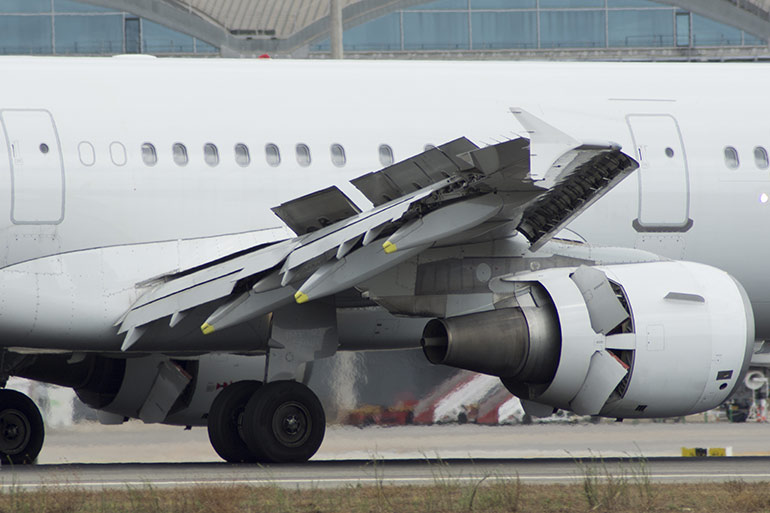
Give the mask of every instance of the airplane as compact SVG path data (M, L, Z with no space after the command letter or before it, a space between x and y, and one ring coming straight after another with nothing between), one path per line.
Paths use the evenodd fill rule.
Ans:
M12 375L70 387L109 424L135 419L184 426L206 426L214 450L227 462L303 462L314 456L324 437L325 413L315 393L305 385L309 364L339 351L422 347L428 361L497 376L530 415L545 416L558 409L622 419L684 415L714 408L727 398L747 373L756 343L770 334L770 288L764 267L770 248L759 230L770 206L768 70L756 64L716 64L207 60L121 56L110 58L0 58L0 346L0 383ZM17 464L34 463L43 445L44 425L38 409L26 395L0 389L0 460Z

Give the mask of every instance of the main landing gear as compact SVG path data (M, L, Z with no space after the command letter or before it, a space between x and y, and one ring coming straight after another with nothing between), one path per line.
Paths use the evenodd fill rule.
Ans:
M336 306L333 301L320 301L302 305L293 304L280 309L273 313L263 381L239 381L224 388L214 400L208 414L208 430L211 443L216 452L228 462L250 462L283 463L307 461L317 452L325 433L325 413L316 395L306 386L294 380L303 364L334 355L339 343L336 324Z
M322 442L325 432L325 415L321 404L317 397L306 385L293 381L276 381L266 384L256 381L240 381L227 386L215 399L210 410L208 420L208 432L211 443L216 452L228 462L256 462L275 463L304 462L314 455Z
M42 448L44 437L44 425L39 409L29 397L17 391L8 389L0 389L0 464L30 464L35 462Z

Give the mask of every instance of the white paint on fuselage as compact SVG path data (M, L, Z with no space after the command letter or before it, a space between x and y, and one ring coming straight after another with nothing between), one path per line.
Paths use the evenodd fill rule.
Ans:
M0 58L0 109L45 109L53 115L62 144L66 186L64 221L57 225L16 225L11 222L8 148L0 144L0 263L3 267L48 255L94 248L211 237L273 229L277 239L289 233L269 207L335 184L365 208L367 203L348 180L380 168L378 145L389 144L399 161L422 151L426 143L440 144L463 135L482 145L525 134L508 108L521 107L577 139L618 141L633 157L634 149L626 115L662 114L674 116L680 128L689 168L691 230L678 235L643 236L630 226L639 213L639 176L631 176L570 226L592 243L650 249L723 268L744 283L755 307L759 334L770 334L770 286L765 267L770 251L769 243L760 233L768 206L757 199L770 191L770 172L754 168L753 147L770 147L770 110L765 98L770 82L770 68L756 64L668 64L460 62L333 62L155 59ZM155 145L160 160L153 168L142 164L140 146L147 141ZM125 166L113 165L108 149L113 142L121 142L129 153ZM83 166L76 151L83 140L95 147L95 165ZM173 163L171 149L177 141L186 145L190 163L182 168ZM726 169L723 147L736 146L742 159L739 170ZM244 168L236 165L233 147L242 142L250 148L251 164ZM268 142L280 146L282 165L269 167L263 149ZM309 167L298 166L294 151L297 143L308 144L313 161ZM330 144L344 146L348 163L340 169L331 164ZM221 162L213 168L204 163L203 145L216 143Z

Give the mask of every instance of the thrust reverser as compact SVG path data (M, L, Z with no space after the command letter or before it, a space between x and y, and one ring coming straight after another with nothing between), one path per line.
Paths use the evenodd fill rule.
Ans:
M555 407L580 413L624 418L678 416L711 409L725 400L748 369L754 340L754 321L750 303L742 286L728 274L709 266L687 262L656 262L637 264L552 269L531 273L505 276L492 281L496 310L430 321L426 326L421 343L429 361L498 376L509 390L522 399L529 411L544 413Z

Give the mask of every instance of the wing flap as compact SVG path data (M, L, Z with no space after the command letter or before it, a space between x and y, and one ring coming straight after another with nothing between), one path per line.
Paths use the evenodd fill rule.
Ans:
M229 295L233 292L235 283L230 280L228 274L217 279L200 284L166 296L149 303L133 307L122 320L118 333L122 333L147 324L151 322L189 309L204 303L220 299Z
M167 277L165 282L140 297L134 307L141 307L162 299L168 296L173 295L231 274L234 272L238 264L234 263L236 267L234 268L230 265L225 264L218 266L206 268L201 271L174 277L170 279Z
M210 266L166 278L161 284L155 286L137 300L132 309L139 308L162 299L219 279L230 276L232 282L242 278L243 273L250 275L258 273L273 267L283 260L291 251L296 246L287 241L231 258Z

